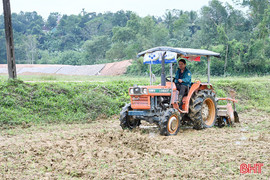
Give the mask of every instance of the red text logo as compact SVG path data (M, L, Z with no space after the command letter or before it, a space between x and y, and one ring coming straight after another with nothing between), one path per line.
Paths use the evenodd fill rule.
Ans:
M261 168L262 170L263 163L258 163L251 165L253 164L246 164L244 163L240 165L240 172L241 174L252 173L261 173Z

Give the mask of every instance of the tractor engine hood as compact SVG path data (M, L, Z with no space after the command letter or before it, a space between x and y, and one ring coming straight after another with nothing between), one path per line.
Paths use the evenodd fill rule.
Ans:
M137 96L142 95L151 96L155 95L153 96L168 96L170 95L172 91L171 90L172 85L171 82L166 82L166 86L155 85L149 86L140 86L130 87L129 90L129 95L132 96ZM176 87L174 83L173 84L173 90L176 90Z

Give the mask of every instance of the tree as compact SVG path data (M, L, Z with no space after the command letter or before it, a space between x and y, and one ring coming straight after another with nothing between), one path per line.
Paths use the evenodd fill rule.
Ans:
M83 50L85 53L85 60L86 64L95 64L98 59L105 59L106 53L106 51L110 48L111 42L107 36L97 36L90 40L86 41L83 46Z
M130 11L126 11L126 12L122 10L120 10L113 14L112 23L113 26L118 26L122 27L126 26L127 23L133 13Z
M250 8L250 12L249 14L251 17L253 21L254 25L255 26L261 22L263 20L264 16L265 9L268 9L270 4L269 0L236 0L236 2L240 3L244 6L246 6Z
M26 36L26 37L24 41L25 48L25 52L27 59L30 64L34 64L36 59L37 51L37 41L35 36L30 35Z
M66 50L68 51L65 51L61 53L60 54L59 58L57 63L60 64L75 65L81 65L83 60L82 55L80 52L70 50Z
M176 17L172 15L172 12L167 10L164 16L164 22L166 26L169 31L169 38L173 38L174 24L175 19L176 21Z
M138 33L141 27L141 23L140 25L141 18L135 14L133 14L135 13L131 14L130 20L128 20L126 27L127 25L127 27L132 29L133 31L137 33L137 31Z
M131 29L132 28L126 27L116 27L111 31L113 31L113 35L112 40L114 42L127 42L135 39L136 35L136 32Z
M46 23L46 27L47 27L51 30L56 27L61 16L58 12L53 12L52 14L51 12L47 19Z
M37 29L39 29L39 33L43 33L42 32L41 26L42 28L44 24L42 17L39 15L35 11L33 12L20 12L19 14L13 13L12 16L13 25L14 31L19 32L25 34L30 34L33 32L37 33ZM34 27L36 29L33 31Z
M125 48L125 43L121 42L117 42L113 43L111 47L106 53L106 57L107 59L118 60L122 60L126 55L125 49L124 46Z
M6 52L6 44L5 44L6 42L5 37L5 33L4 29L1 29L0 32L0 64L5 64L7 63L6 58L7 57ZM2 15L1 18L3 17ZM15 56L16 58L16 55Z

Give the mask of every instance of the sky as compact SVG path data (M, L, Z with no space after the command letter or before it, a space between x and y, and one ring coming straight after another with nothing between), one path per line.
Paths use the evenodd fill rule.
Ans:
M119 10L130 10L136 13L142 17L149 15L160 16L164 15L167 9L177 9L189 11L193 10L196 11L200 10L202 6L208 5L209 0L10 0L11 6L11 12L19 13L21 11L26 12L30 12L35 11L45 19L48 17L51 12L58 12L63 15L64 14L68 15L73 14L78 15L82 10L84 8L86 12L92 12L103 13L108 11L115 12ZM232 0L219 0L224 3L228 2L233 5ZM1 15L3 12L3 4L1 3L0 11Z

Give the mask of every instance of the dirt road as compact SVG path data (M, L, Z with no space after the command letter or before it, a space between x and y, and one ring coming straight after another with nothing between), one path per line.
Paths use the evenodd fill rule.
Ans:
M0 179L191 179L269 179L270 175L270 122L269 114L255 112L240 113L241 124L232 128L228 127L220 129L214 128L198 131L189 128L181 129L177 136L169 137L159 136L157 128L145 124L140 128L132 132L121 130L117 117L106 120L99 120L90 124L52 125L33 126L29 128L18 128L0 131ZM240 174L240 165L243 163L250 164L263 163L261 173Z

